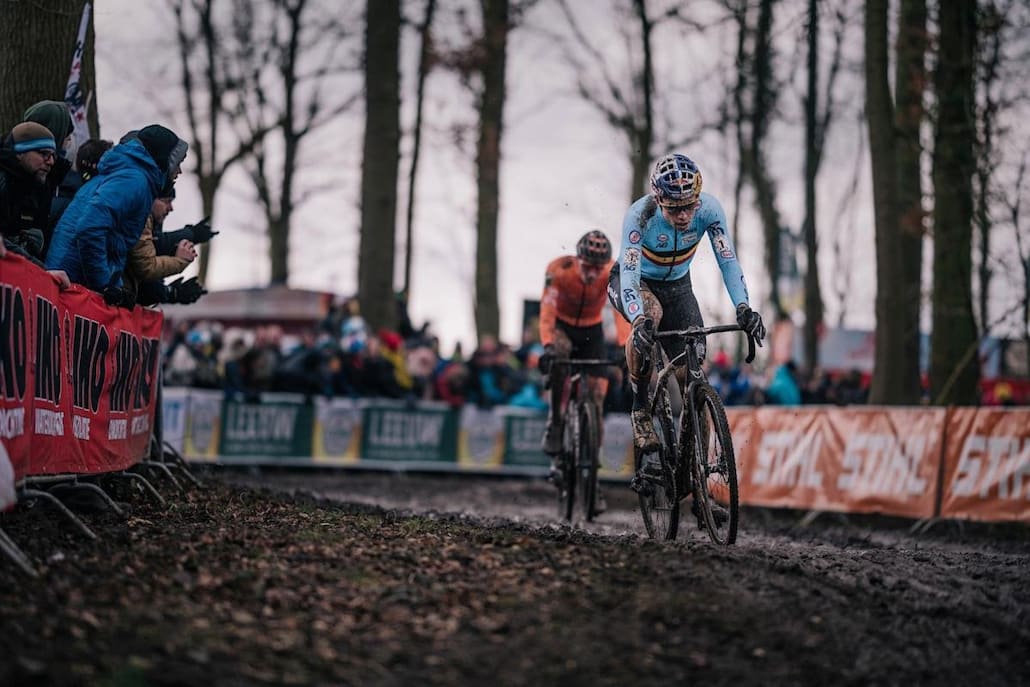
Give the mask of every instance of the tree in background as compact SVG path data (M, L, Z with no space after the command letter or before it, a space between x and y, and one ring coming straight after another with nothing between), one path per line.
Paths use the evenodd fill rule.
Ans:
M425 85L433 63L432 30L433 20L436 8L436 0L426 0L423 20L419 26L420 50L417 76L415 116L412 132L412 151L408 179L405 228L406 234L403 291L406 300L410 295L414 244L414 216L416 189L416 183L423 128L423 116Z
M361 191L361 234L358 269L359 298L363 316L374 331L381 327L394 327L396 318L393 290L395 236L400 133L400 88L399 55L401 18L400 0L368 0L365 39L365 88L366 110Z
M819 335L823 325L824 311L818 264L817 198L816 185L828 132L834 116L834 87L840 67L846 18L841 10L836 13L833 54L824 95L820 99L820 20L820 1L808 0L806 33L807 53L806 87L804 99L805 127L805 158L804 171L805 193L805 212L802 227L802 234L807 256L804 283L804 307L805 313L804 336L805 360L809 372L815 370L819 363L818 356Z
M500 321L498 287L497 243L499 204L499 184L504 105L506 93L506 69L508 36L511 28L509 0L481 0L483 20L482 61L482 89L477 108L479 119L479 132L476 155L477 185L477 228L475 318L478 339L486 336L499 337Z
M977 329L973 311L972 268L973 177L975 172L974 146L976 137L975 102L976 29L977 25L976 0L951 0L941 3L939 18L939 46L935 84L938 111L934 137L933 174L935 204L934 209L933 329L931 334L930 387L935 403L974 405L979 402L978 382L980 377Z
M655 33L662 28L690 30L690 35L701 35L708 27L691 19L687 7L678 4L656 9L646 0L621 0L612 8L619 20L615 24L621 40L606 42L604 37L595 36L586 26L583 16L597 14L597 5L557 0L568 31L568 36L551 26L538 27L559 50L574 73L576 96L592 107L625 140L631 173L628 202L634 201L647 191L647 183L654 159L670 150L678 150L696 141L705 129L717 126L717 122L704 119L719 113L696 112L697 119L688 132L681 129L684 119L681 112L667 112L667 95L682 74L688 74L694 80L701 78L700 70L683 68L680 64L675 74L656 75L654 55ZM655 82L659 75L668 88L656 91Z
M7 131L22 120L23 113L31 105L41 100L63 100L69 74L85 0L39 0L35 2L0 2L0 129ZM91 12L84 51L80 87L88 98L88 120L91 133L95 136L98 132L93 19Z
M258 4L247 0L167 0L175 20L181 86L190 132L191 156L195 161L205 215L213 215L216 195L228 170L240 163L252 181L255 194L265 214L272 284L285 284L289 276L289 249L293 213L314 193L324 189L315 185L305 194L296 189L302 141L352 107L358 101L357 91L341 81L356 72L357 55L351 53L354 18L329 0L267 0ZM201 276L206 272L209 254L201 254Z
M918 172L919 149L918 128L922 110L922 52L909 45L897 55L899 80L896 85L900 115L896 111L889 80L888 0L868 0L865 11L865 58L866 112L870 146L875 223L877 292L875 304L876 323L874 368L869 401L881 404L916 404L920 397L918 343L919 331L919 268L913 274L905 271L918 264L916 247L922 236L922 213L918 181L908 176ZM902 2L899 41L919 40L918 12L910 9L914 3ZM911 241L903 241L902 208Z

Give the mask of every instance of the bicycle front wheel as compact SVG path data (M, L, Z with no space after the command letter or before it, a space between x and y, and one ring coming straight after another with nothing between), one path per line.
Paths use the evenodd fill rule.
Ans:
M734 544L737 535L739 512L739 500L737 476L731 436L727 419L720 397L710 385L699 385L696 390L695 403L697 425L695 439L692 443L692 487L695 504L699 517L713 542L722 545Z
M639 476L642 462L649 458L654 466L655 458L660 466L660 474L647 475L642 488L638 493L639 502L646 531L650 538L672 540L677 536L680 513L680 503L676 491L676 481L673 467L676 463L676 447L674 439L674 425L667 387L655 391L658 395L653 414L653 419L660 442L659 450L653 454L642 454L638 449L634 448L635 464Z
M579 487L583 516L586 521L591 522L596 514L597 485L600 442L600 422L596 405L590 401L581 405L580 420L580 439L578 447L578 459Z
M560 471L558 485L558 517L567 522L571 522L574 514L576 485L576 447L579 440L579 429L572 413L568 413L564 428L563 449L558 461Z

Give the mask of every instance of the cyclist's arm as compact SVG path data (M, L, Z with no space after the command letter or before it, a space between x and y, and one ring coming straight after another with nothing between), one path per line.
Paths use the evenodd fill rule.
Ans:
M641 266L640 266L644 229L641 225L639 201L630 207L624 218L620 251L618 255L618 260L620 267L620 286L621 298L625 314L631 323L643 314L640 293Z
M724 283L732 302L735 307L741 304L749 305L749 298L745 278L737 258L733 244L726 230L727 222L725 214L720 204L714 198L708 197L703 208L708 214L704 221L711 245L722 274Z
M555 271L557 263L553 262L548 265L545 274L545 283L541 301L539 321L540 341L544 346L553 343L557 317L558 287L558 280Z

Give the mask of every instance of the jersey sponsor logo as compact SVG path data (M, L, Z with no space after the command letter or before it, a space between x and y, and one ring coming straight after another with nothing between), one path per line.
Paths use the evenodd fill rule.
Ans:
M623 261L622 260L624 267L628 270L634 270L639 266L640 256L640 250L636 248L629 248L624 252Z
M638 303L631 303L628 307L628 311L630 315L634 315L638 312L640 308Z
M713 235L725 232L721 226L720 221L716 221L711 224L707 226L707 231Z
M629 237L628 235L629 242L635 244L640 242L641 236L640 232L634 230L630 232Z
M657 238L657 240L659 247L664 247L668 245L669 239L669 235L662 233Z
M637 300L637 296L633 288L627 288L623 290L623 300L628 303L628 302L632 302Z
M733 251L729 244L728 239L723 232L720 231L713 233L713 243L717 252L721 257L729 259L734 257Z

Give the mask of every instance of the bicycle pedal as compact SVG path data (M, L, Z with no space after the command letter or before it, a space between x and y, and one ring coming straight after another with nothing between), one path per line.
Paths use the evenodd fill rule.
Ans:
M654 493L654 483L648 478L637 475L631 479L629 486L631 490L645 497L652 496Z

